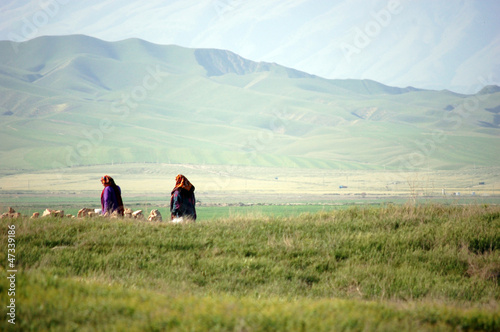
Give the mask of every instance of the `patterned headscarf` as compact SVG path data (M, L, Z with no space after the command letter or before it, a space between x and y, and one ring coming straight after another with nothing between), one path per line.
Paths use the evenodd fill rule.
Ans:
M194 187L184 175L180 174L179 173L176 177L176 182L175 186L172 191L172 192L176 190L178 188L182 188L188 191L194 190L195 189Z
M114 186L115 184L114 179L107 175L104 175L101 179L101 183L106 186Z

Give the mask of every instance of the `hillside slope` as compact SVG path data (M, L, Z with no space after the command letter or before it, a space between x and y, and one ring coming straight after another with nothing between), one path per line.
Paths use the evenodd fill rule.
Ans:
M20 43L0 41L0 110L1 170L56 168L83 165L128 162L152 162L293 167L418 169L423 168L446 169L475 165L490 166L498 164L500 90L495 86L485 88L476 95L461 95L450 92L391 87L369 80L329 80L271 63L253 62L228 51L208 49L189 49L171 45L156 45L137 39L109 42L81 35L55 37L42 37Z

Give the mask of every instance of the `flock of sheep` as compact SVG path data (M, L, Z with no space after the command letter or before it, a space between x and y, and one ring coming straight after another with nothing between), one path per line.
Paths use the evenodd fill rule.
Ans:
M83 208L78 211L78 213L76 217L70 214L65 215L63 210L57 210L45 209L41 217L46 217L50 216L64 218L62 217L71 218L85 218L104 217L115 218L122 217L116 212L109 214L102 215L94 209ZM128 218L141 220L145 220L142 210L133 211L127 208L124 212L124 218ZM21 213L17 212L10 206L8 212L4 213L0 215L0 219L18 218L22 217ZM151 211L149 216L146 220L153 222L157 221L161 222L162 218L161 213L156 209ZM35 219L40 217L40 212L34 212L30 219Z

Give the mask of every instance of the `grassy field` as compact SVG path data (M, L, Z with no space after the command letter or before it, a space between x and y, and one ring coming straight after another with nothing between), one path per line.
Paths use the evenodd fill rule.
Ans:
M75 220L63 219L13 220L1 222L0 259L4 263L0 269L0 302L4 309L0 329L7 330L15 328L5 318L6 305L10 299L7 267L8 227L15 224L16 330L45 330L230 331L337 331L466 330L495 331L500 329L500 207L488 204L457 206L433 205L385 205L377 207L354 207L314 213L293 213L281 216L271 214L237 215L182 225L163 223L145 223L128 220L91 219Z

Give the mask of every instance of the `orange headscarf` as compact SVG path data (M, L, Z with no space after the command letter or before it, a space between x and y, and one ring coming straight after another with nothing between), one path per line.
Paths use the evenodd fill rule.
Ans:
M179 173L176 177L176 182L175 186L172 191L172 192L176 190L178 188L182 188L188 191L194 190L194 187L184 175L180 174Z

